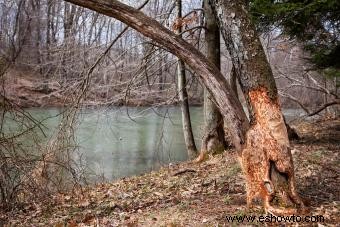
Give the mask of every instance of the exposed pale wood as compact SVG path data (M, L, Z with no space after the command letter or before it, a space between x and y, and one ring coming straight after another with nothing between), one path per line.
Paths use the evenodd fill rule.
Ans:
M276 200L280 200L281 204L273 204L282 206L283 203L287 207L293 204L297 204L304 208L304 204L296 192L293 160L290 150L288 136L278 99L277 89L271 68L268 62L264 51L254 26L251 22L244 0L212 0L216 17L218 18L220 28L241 85L244 94L247 99L249 111L251 115L251 126L246 135L246 145L241 154L241 161L246 178L247 186L247 201L248 205L252 204L254 198L258 197L262 199L267 210L276 213L295 213L296 209L281 208L277 208L271 204Z

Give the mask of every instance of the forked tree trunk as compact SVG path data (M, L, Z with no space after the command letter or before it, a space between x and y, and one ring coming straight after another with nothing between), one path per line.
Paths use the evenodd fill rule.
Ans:
M204 89L204 112L205 130L204 135L202 141L201 151L198 161L203 160L205 155L209 153L219 153L224 151L227 147L229 145L225 139L225 137L223 125L224 125L223 118L219 110L216 105L212 95L208 91L207 89ZM205 39L207 47L207 57L219 70L221 65L220 60L220 34L216 19L213 13L211 5L209 0L204 0L204 14L206 22L206 26Z
M186 87L186 79L185 66L184 62L180 59L178 59L177 73L178 81L178 90L182 116L182 123L184 138L189 159L194 159L197 155L197 150L194 139L191 123L189 105L188 95ZM177 16L177 20L180 21L182 17L182 0L176 0ZM176 32L181 38L182 27L181 23L178 23L177 30L176 28Z
M266 208L274 213L293 213L297 212L294 205L304 206L302 201L296 192L293 160L290 150L290 146L284 120L279 103L277 90L273 74L258 36L247 12L244 0L213 0L214 9L219 22L220 28L228 50L232 59L236 74L240 79L241 87L251 109L249 112L252 116L251 126L246 135L246 145L241 154L241 160L247 183L247 202L250 206L255 198L261 198ZM277 205L281 207L273 206Z

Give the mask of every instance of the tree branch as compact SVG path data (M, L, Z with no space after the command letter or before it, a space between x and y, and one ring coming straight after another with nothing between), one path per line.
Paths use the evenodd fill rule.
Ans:
M312 116L317 114L319 113L328 107L334 105L339 105L340 103L340 99L339 99L337 100L336 100L332 102L326 103L320 107L320 108L313 112L308 114L308 116Z

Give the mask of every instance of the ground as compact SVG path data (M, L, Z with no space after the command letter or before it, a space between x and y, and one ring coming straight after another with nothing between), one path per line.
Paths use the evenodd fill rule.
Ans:
M189 162L167 166L157 171L140 176L126 178L110 183L97 185L68 193L55 195L49 202L26 204L22 209L0 214L0 227L2 219L6 226L83 226L226 226L250 225L262 226L262 223L254 222L233 223L227 220L226 216L265 215L259 207L248 211L246 206L245 185L235 152L229 151L222 154L216 155L205 162L197 164ZM340 119L335 120L309 123L304 122L295 124L302 139L292 143L292 150L296 171L298 190L301 196L309 201L310 211L309 215L323 215L325 222L313 223L299 223L299 226L337 226L340 222L340 189L339 185ZM296 226L296 222L289 224Z

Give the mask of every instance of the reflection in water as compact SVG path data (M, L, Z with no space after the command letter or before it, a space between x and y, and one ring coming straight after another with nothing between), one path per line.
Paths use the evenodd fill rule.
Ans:
M109 180L122 177L140 174L171 162L177 162L187 160L187 154L185 148L181 122L180 108L176 107L164 107L153 110L146 108L141 108L125 107L121 108L120 107L109 109L87 109L82 111L79 115L79 125L76 130L76 139L87 165L92 171L98 175L102 175ZM41 109L29 109L28 111L38 120L49 118L43 122L47 128L46 132L48 136L53 135L60 120L60 117L53 117L59 114L60 110L55 108ZM196 141L199 146L203 125L203 112L201 107L191 107L193 127ZM297 115L296 111L286 110L288 120Z

